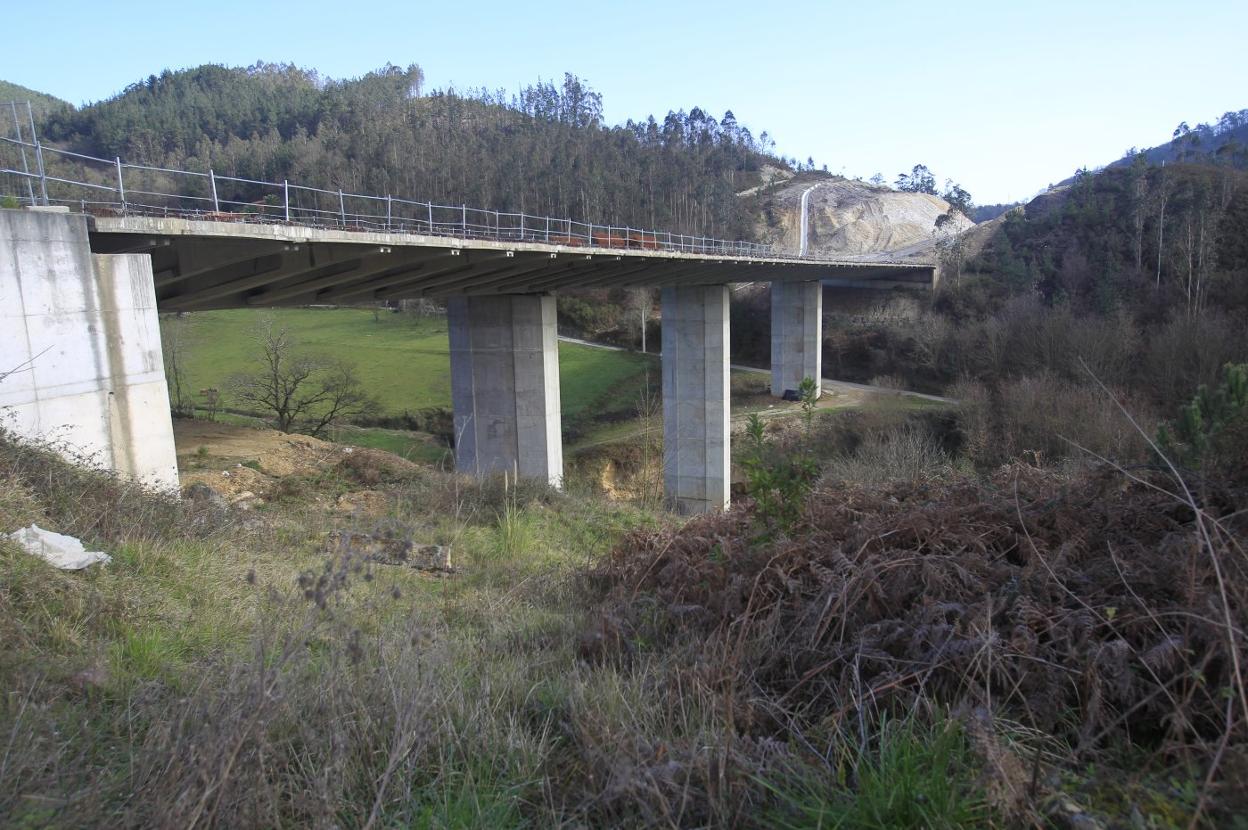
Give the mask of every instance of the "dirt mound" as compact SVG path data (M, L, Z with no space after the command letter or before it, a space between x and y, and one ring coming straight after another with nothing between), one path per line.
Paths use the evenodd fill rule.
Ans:
M419 469L417 465L396 455L379 450L346 446L303 435L200 420L177 420L175 424L175 440L178 448L180 477L183 488L199 482L212 488L232 503L245 505L270 497L283 479L333 471L347 481L367 488L411 474ZM345 494L337 500L336 508L345 512L382 513L388 507L388 500L369 490Z
M616 644L647 642L691 649L690 664L734 694L739 722L766 733L781 733L797 719L816 722L905 711L927 699L992 713L1059 736L1085 750L1115 738L1169 747L1212 747L1224 736L1242 742L1248 709L1238 668L1247 664L1248 584L1243 542L1248 533L1247 494L1226 497L1200 517L1170 495L1112 472L1091 474L1073 483L1022 466L1004 471L988 485L903 483L880 489L837 488L815 493L791 539L759 543L759 527L747 508L696 520L681 529L639 532L620 547L599 575L607 590L599 626L617 632Z

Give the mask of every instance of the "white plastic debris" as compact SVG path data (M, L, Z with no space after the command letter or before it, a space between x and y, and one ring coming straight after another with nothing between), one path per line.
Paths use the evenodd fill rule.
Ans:
M81 541L74 537L49 531L33 525L3 536L21 547L27 552L43 559L59 569L68 570L80 570L94 564L111 562L111 558L108 554L97 551L87 551Z

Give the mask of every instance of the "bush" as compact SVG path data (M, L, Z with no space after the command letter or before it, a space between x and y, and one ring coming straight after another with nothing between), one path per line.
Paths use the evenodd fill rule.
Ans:
M1144 459L1147 453L1147 440L1127 421L1112 397L1091 383L1080 384L1046 373L1002 382L993 387L977 381L963 381L950 390L958 402L966 455L978 468L987 469L1019 458L1040 467L1083 455L1083 449L1107 458L1128 463ZM1156 421L1149 408L1140 400L1115 391L1114 396L1150 432Z
M1202 385L1190 403L1184 407L1178 419L1171 424L1163 424L1158 432L1158 443L1161 449L1175 461L1191 470L1200 470L1233 484L1248 483L1248 403L1248 364L1228 365L1224 369L1222 383L1212 390Z
M1223 800L1209 827L1242 810L1239 761L1222 763L1223 750L1241 760L1248 736L1248 692L1238 666L1248 661L1242 630L1248 618L1248 560L1243 556L1245 491L1200 514L1165 492L1166 479L1131 481L1112 471L1082 471L1067 477L1016 464L986 481L896 482L884 487L819 487L803 507L802 520L787 537L759 545L747 510L703 517L680 530L637 532L617 548L599 574L608 594L600 613L613 627L617 650L639 642L685 666L681 686L710 685L722 698L722 706L748 733L794 746L796 734L824 776L821 788L779 788L791 826L944 826L938 817L907 814L921 799L872 813L890 803L879 791L934 793L931 766L956 776L958 766L930 756L915 766L886 760L890 752L852 764L861 805L838 798L825 783L847 764L834 755L848 740L866 748L894 717L956 711L1005 792L1025 814L1064 769L1077 775L1097 760L1107 781L1119 773L1115 760L1139 776L1142 757L1169 762L1166 778L1221 780L1201 793ZM999 826L1049 826L1048 822L1018 813L1003 816ZM1192 817L1193 806L1175 826L1201 826ZM843 825L831 820L844 810L853 816ZM960 740L948 748L957 756L967 751Z
M561 293L557 297L557 313L561 331L569 333L575 336L592 338L601 332L617 328L624 311L619 306L606 302L592 302L583 298Z
M863 484L881 484L897 480L921 480L944 477L954 471L953 461L927 429L921 423L909 422L892 429L869 431L854 451L836 456L824 467L823 482L842 481Z
M786 452L768 441L764 423L758 414L750 414L746 429L750 445L742 464L746 473L749 494L754 499L756 512L766 525L768 532L780 531L787 532L798 520L803 502L817 476L818 467L814 459L805 451Z

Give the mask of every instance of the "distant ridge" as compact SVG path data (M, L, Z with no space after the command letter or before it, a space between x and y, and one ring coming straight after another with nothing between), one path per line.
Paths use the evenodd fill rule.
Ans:
M1217 122L1189 127L1185 121L1175 129L1172 141L1142 150L1133 147L1121 158L1106 165L1102 169L1111 169L1130 165L1138 158L1153 166L1178 162L1211 163L1248 171L1248 108L1237 111L1227 111ZM1068 185L1074 181L1073 176L1060 181L1059 185Z
M73 106L68 102L51 95L33 90L11 82L0 80L0 105L4 105L5 112L0 112L0 125L6 127L1 132L6 135L10 134L12 130L11 117L7 104L13 100L20 104L29 101L35 113L36 118L41 118L56 110L68 109L72 110Z

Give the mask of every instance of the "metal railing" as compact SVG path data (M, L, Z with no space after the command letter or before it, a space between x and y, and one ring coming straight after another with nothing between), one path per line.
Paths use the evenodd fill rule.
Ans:
M484 210L463 205L442 205L388 195L372 196L305 186L285 180L279 183L218 174L211 168L204 172L169 169L94 157L42 144L35 133L33 117L29 119L30 141L24 137L15 106L12 114L18 138L0 136L0 146L11 149L0 161L0 197L16 200L18 204L66 205L94 215L170 217L227 222L252 222L514 242L529 242L592 248L672 251L715 256L810 258L775 251L770 244L729 240L509 212ZM58 176L48 171L48 156L55 158Z

